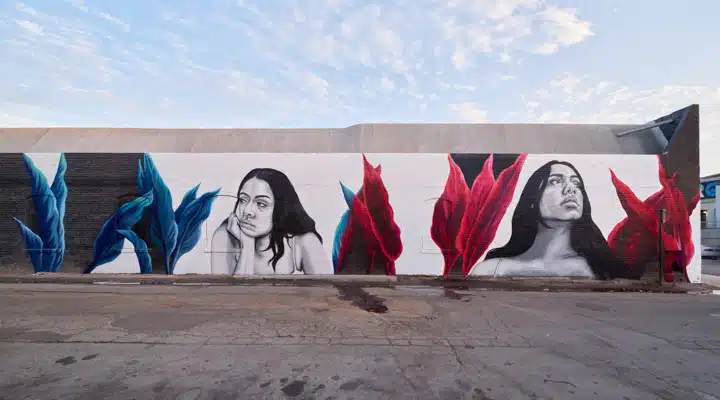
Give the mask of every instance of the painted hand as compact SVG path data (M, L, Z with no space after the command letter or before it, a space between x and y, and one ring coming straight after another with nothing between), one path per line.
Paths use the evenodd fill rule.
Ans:
M244 236L240 228L240 222L236 214L234 212L230 214L227 220L227 231L234 237L242 243L242 236Z

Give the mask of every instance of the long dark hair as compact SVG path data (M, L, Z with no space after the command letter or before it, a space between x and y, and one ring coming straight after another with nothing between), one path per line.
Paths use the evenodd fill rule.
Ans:
M578 177L581 183L579 188L583 196L583 209L581 217L573 223L570 232L570 244L573 250L585 258L597 279L612 279L626 277L628 270L624 263L614 255L602 233L592 219L591 214L591 206L582 177L574 166L568 162L554 160L547 163L534 172L529 179L522 192L512 218L512 231L510 239L505 246L491 250L485 258L488 259L519 256L529 250L533 244L538 231L538 223L547 226L541 218L539 207L539 202L547 183L553 165L563 165L572 169Z
M322 236L317 232L315 222L307 213L300 201L298 194L288 177L281 171L269 168L257 168L250 171L243 179L238 188L237 201L234 209L238 208L240 192L245 183L251 179L256 178L265 182L269 185L275 199L272 217L272 226L269 246L265 250L272 250L273 256L269 261L274 269L280 258L284 255L285 249L284 239L312 232L322 243Z

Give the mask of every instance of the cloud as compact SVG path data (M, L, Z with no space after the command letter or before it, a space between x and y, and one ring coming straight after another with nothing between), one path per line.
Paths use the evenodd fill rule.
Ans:
M560 46L569 46L580 43L589 37L594 35L591 29L591 23L578 18L576 9L565 9L555 6L549 6L540 13L539 20L544 22L543 27L551 41L545 44L557 45L558 50Z
M41 35L43 32L41 26L36 23L30 21L24 20L15 20L15 23L30 33L36 35Z
M648 122L692 104L700 104L701 155L703 175L720 171L720 162L714 154L714 149L720 147L720 107L720 85L693 85L671 84L654 87L637 87L613 83L603 79L595 80L588 76L578 76L571 74L563 74L550 81L547 85L537 88L530 93L522 96L522 108L505 116L508 122L614 124L640 124Z
M575 45L594 35L591 22L580 18L576 9L557 6L541 0L500 0L496 1L457 0L450 2L437 13L437 22L441 29L441 33L453 46L455 52L451 58L457 69L465 68L476 61L479 56L490 55L502 62L510 62L513 53L529 52L541 55L548 55L558 52L561 48ZM456 53L464 56L461 63L456 62Z
M382 76L381 79L380 83L380 87L384 89L394 89L395 87L395 82L391 79L386 76Z
M488 115L487 111L477 104L468 102L463 103L452 104L448 107L453 113L462 119L467 122L476 123L484 123L488 122Z

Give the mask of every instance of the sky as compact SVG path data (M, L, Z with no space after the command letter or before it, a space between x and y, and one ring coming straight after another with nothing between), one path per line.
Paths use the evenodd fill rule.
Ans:
M720 48L711 38L720 36L715 16L720 14L720 1L694 0L691 7L666 0L158 0L26 0L0 2L0 127L45 126L189 128L266 127L283 128L344 127L360 123L453 123L457 122L524 123L644 123L694 103L700 104L702 175L720 172L720 158L711 150L720 145Z

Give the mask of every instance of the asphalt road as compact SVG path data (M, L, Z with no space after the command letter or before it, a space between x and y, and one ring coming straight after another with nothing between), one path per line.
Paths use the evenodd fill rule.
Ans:
M712 275L716 276L720 276L720 260L702 259L702 274Z
M196 287L77 285L7 285L0 286L0 399L334 399L635 399L717 399L720 395L720 296L634 293L550 293L459 291L426 288L366 289L323 287Z

